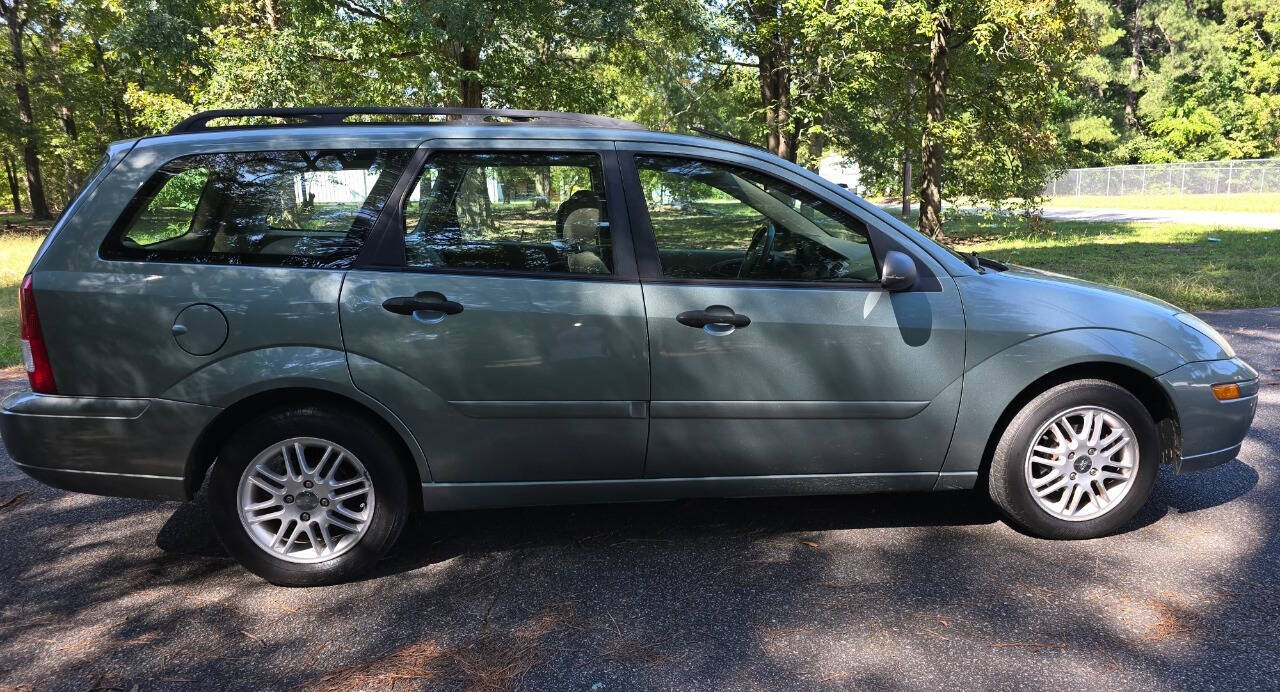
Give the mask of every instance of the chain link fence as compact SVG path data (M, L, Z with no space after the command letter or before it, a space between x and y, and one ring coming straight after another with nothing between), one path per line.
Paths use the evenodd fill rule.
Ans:
M1051 197L1091 196L1220 194L1263 193L1280 193L1280 158L1247 160L1128 165L1096 168L1068 169L1046 185L1044 195Z

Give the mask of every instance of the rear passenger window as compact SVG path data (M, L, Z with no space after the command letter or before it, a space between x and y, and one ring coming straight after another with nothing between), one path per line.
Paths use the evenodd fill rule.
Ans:
M430 156L404 209L406 261L410 267L606 275L612 273L612 256L601 163L595 154L506 152L502 153L444 152Z
M213 171L207 168L197 167L181 171L168 178L142 214L136 220L125 235L127 241L140 246L149 246L184 235L189 232L196 207Z
M168 260L239 264L273 264L340 268L349 266L360 251L365 237L402 173L410 152L399 150L338 150L223 153L186 156L167 163L149 180L104 245L103 256L119 259Z

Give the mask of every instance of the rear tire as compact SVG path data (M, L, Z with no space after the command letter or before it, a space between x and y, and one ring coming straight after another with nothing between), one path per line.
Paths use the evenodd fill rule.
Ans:
M1032 535L1052 539L1090 539L1111 534L1133 518L1149 498L1161 459L1157 425L1144 405L1130 391L1105 380L1078 380L1055 386L1031 400L1013 418L1004 431L993 454L988 480L989 494L1011 525Z
M285 586L315 586L346 582L367 572L396 541L406 519L409 495L396 448L381 430L360 417L320 407L301 407L276 410L251 421L235 433L222 448L213 467L209 488L210 513L218 536L230 554L249 570L274 584Z

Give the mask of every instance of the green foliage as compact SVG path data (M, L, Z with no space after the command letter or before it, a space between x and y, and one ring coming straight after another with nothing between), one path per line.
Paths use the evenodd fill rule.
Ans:
M954 25L945 119L930 131L946 144L944 195L948 198L1034 198L1043 181L1059 167L1135 162L1275 156L1280 148L1280 4L1264 0L580 0L21 0L26 66L47 196L56 208L64 206L109 141L165 131L195 111L209 108L330 104L436 105L455 104L594 112L628 118L657 129L683 131L699 125L753 142L783 141L798 162L815 168L822 156L837 153L857 161L870 191L894 192L900 185L904 155L920 171L930 40L937 17L948 16ZM12 89L0 103L0 154L21 174L24 134ZM761 63L783 85L771 98L762 98ZM0 63L0 82L12 86L18 79L11 60Z

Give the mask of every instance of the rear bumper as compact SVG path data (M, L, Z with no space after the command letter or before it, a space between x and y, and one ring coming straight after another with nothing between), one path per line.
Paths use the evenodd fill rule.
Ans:
M17 466L31 477L53 487L94 494L161 499L186 499L185 475L190 452L202 430L220 412L219 408L159 399L129 399L57 396L22 392L8 396L0 405L0 436Z
M1189 363L1158 378L1159 382L1168 395L1177 415L1181 436L1180 452L1174 459L1175 473L1188 473L1207 469L1230 461L1236 457L1249 430L1256 412L1259 384L1257 372L1238 358L1228 360L1206 361ZM1210 390L1213 385L1233 382L1239 384L1242 397L1229 401L1218 401Z

